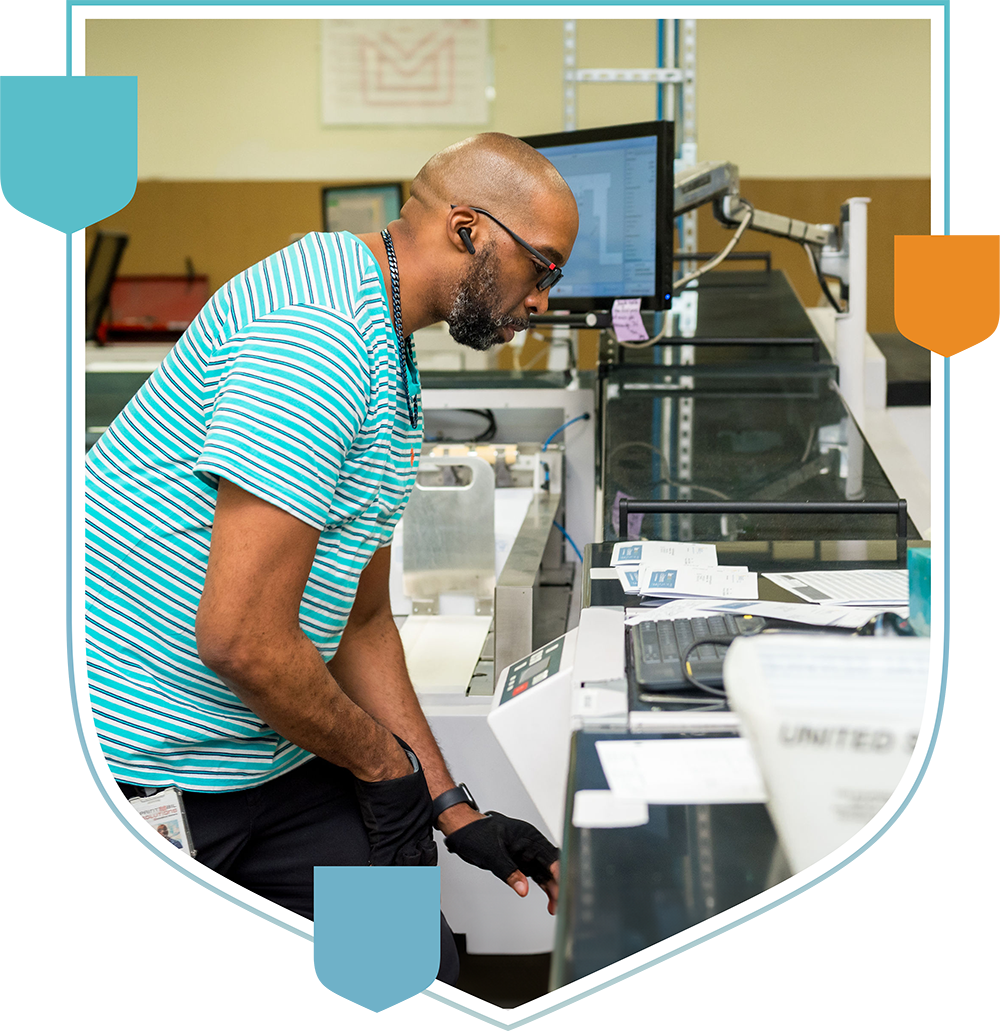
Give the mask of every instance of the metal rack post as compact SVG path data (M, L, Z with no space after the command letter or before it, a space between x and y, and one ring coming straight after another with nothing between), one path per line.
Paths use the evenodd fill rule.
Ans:
M664 84L668 88L664 115L679 125L683 123L683 143L690 151L681 155L683 160L694 160L692 148L696 147L695 100L694 82L696 58L696 23L694 19L667 19L666 66L657 68L578 68L577 60L576 20L564 20L563 25L564 88L564 130L569 131L577 128L577 84L581 82L615 83L620 82L640 82ZM679 25L681 37L680 55L681 63L677 66L677 49L675 41ZM684 249L697 250L696 244L689 246L685 239ZM682 87L679 93L673 87L678 85Z

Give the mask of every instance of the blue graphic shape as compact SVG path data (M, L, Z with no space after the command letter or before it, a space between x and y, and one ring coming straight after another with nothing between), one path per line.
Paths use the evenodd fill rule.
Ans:
M68 235L121 209L133 198L137 178L137 77L0 76L0 187L7 202L20 212Z
M668 571L655 571L651 575L649 587L653 588L658 588L673 589L676 582L677 570L670 570Z
M440 869L436 867L316 867L314 873L314 968L321 983L332 992L376 1013L422 992L435 980L440 964Z
M246 977L267 965L299 949L310 939L273 918L227 922L229 910L208 898L226 896L212 887L202 899L199 881L139 837L104 796L103 806L92 788L100 788L76 719L70 650L69 479L69 408L69 247L65 239L9 266L3 299L7 339L32 346L23 359L10 348L0 386L9 427L2 467L13 498L0 515L6 535L2 632L5 638L4 709L15 757L36 800L61 831L132 900L141 897L145 880L163 877L182 893L181 915L146 899L142 912L206 957ZM935 539L935 555L945 552L947 629L941 708L926 767L896 820L852 858L771 911L795 913L798 919L773 922L763 911L710 935L713 985L701 985L706 967L696 974L684 955L697 955L698 942L571 999L559 997L537 1017L513 1022L524 1028L664 1028L678 1023L668 997L680 991L685 1009L712 1007L770 977L807 958L863 921L964 822L991 782L1000 746L986 731L996 714L986 687L992 674L987 641L969 640L971 651L960 658L956 623L983 602L969 582L981 558L982 522L972 513L996 510L997 492L975 458L995 432L984 412L997 410L996 387L946 361L946 537ZM1000 16L994 7L966 1L945 3L946 151L945 232L951 231L1000 183L1000 135L982 131L982 115L994 94L994 47ZM31 8L43 28L23 48L35 71L23 79L31 87L56 38L68 37L69 6L48 2ZM428 991L422 998L424 1031L497 1027L499 1022ZM89 222L83 200L63 191L45 197L32 213L32 247L42 244L38 218L56 197L69 226ZM65 812L57 795L71 784L79 812ZM44 393L29 388L40 374L38 356L44 356ZM54 74L68 74L68 45ZM114 171L105 148L100 175ZM752 955L755 963L745 978L738 973ZM42 145L48 125L38 123L37 142Z

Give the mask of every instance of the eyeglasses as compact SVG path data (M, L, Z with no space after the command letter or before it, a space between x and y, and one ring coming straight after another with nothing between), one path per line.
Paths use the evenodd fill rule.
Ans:
M484 209L470 206L470 210L486 216L498 225L513 238L515 242L527 250L545 270L535 286L539 290L547 290L556 284L563 277L563 269L552 262L543 254L506 226L500 220Z

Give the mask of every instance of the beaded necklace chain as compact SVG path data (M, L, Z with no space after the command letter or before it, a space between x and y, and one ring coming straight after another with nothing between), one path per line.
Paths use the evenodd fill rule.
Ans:
M408 414L411 427L416 428L418 421L417 397L411 398L409 386L409 368L416 369L412 353L413 343L412 335L404 338L402 328L398 267L391 237L387 229L383 229L381 235L385 246L390 273L392 314Z

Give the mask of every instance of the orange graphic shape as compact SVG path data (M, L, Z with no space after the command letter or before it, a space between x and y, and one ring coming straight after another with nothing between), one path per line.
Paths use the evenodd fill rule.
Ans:
M943 356L951 356L991 337L1000 322L1000 236L945 236L916 235L894 237L894 315L898 331L913 342Z

